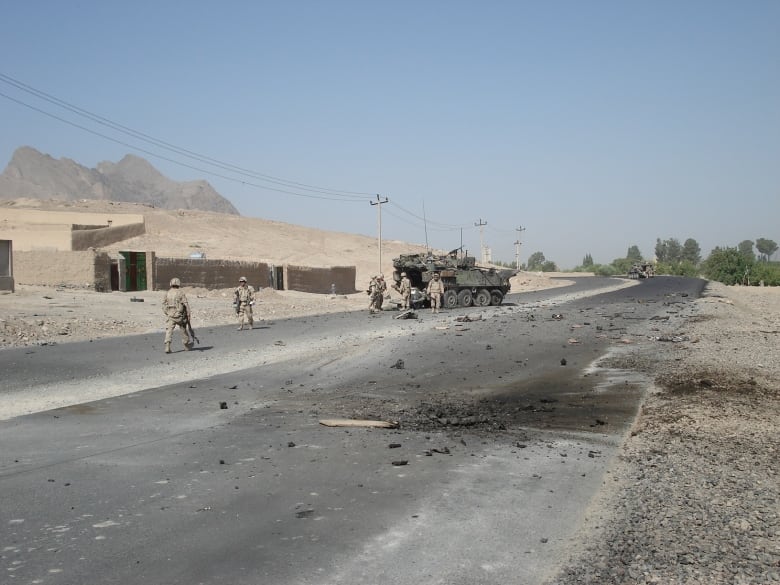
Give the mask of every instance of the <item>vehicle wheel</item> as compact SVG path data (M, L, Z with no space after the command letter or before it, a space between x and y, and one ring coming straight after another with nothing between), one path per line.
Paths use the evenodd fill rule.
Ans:
M504 295L501 290L495 289L490 292L491 300L491 305L498 306L503 302Z
M452 309L457 307L458 303L458 296L454 290L449 290L444 292L443 299L443 307L447 309Z
M478 307L485 307L491 305L491 295L489 291L485 289L479 289L476 294L473 298L474 305Z
M468 307L472 306L473 301L473 297L470 289L464 289L458 292L457 297L458 305L464 307Z

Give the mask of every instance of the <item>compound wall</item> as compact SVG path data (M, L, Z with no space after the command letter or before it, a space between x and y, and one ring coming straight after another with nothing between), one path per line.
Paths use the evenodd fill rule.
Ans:
M141 235L145 234L145 223L138 223L107 227L102 227L91 229L85 229L81 226L72 226L71 237L71 250L86 250L90 248L98 248L112 244Z
M209 259L170 258L156 257L155 262L153 285L155 290L165 290L169 288L170 280L175 277L179 278L183 286L211 289L219 289L237 287L240 276L245 276L249 284L257 289L271 286L270 269L268 264L260 262L237 261Z
M28 285L61 286L90 289L101 292L110 291L111 257L106 253L100 253L92 250L71 252L63 251L14 251L14 278L17 284Z
M290 265L285 265L284 270L284 289L313 293L329 294L335 289L336 294L351 294L355 292L356 268L352 266L318 268Z
M0 209L0 239L13 239L15 251L59 251L82 250L104 246L145 233L144 217L140 214L108 214L7 209Z

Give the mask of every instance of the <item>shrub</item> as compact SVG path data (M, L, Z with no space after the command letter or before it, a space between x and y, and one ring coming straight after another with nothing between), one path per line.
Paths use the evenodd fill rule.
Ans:
M703 273L708 278L729 285L747 283L747 279L752 271L754 262L735 248L715 248L703 265Z
M751 285L758 285L761 281L768 286L780 286L780 266L776 263L757 262L751 269L749 277Z

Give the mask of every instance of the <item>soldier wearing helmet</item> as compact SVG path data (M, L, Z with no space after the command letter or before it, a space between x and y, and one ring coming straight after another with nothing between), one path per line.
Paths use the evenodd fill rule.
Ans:
M174 329L178 326L180 329L182 339L185 350L190 351L193 346L193 341L190 337L188 332L187 325L189 323L191 314L189 304L186 296L183 290L181 290L181 282L179 278L175 277L170 280L170 289L167 291L162 304L163 311L166 316L166 327L164 343L165 347L165 353L171 353L171 348L172 336Z
M438 313L441 306L443 295L445 291L444 284L441 280L438 272L435 272L427 287L427 293L430 299L431 305L431 312L435 312Z
M405 310L410 308L411 286L411 282L406 272L401 272L399 281L398 285L394 287L401 294L402 298L402 309Z
M239 285L235 290L235 295L234 304L239 320L239 331L243 330L246 323L248 329L253 329L253 306L255 301L254 296L254 288L248 285L246 277L242 276L239 279Z
M383 299L386 286L383 275L372 276L367 292L370 299L369 310L371 314L382 310Z

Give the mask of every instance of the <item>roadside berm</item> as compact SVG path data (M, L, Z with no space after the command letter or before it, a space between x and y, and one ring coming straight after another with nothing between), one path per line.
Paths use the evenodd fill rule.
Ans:
M728 287L711 282L696 303L695 313L675 335L676 343L657 342L657 356L632 356L624 358L655 377L655 389L648 394L636 422L608 476L603 489L588 511L585 526L572 544L573 553L564 570L550 580L549 584L681 584L690 585L779 584L780 578L780 481L778 474L780 403L780 289L757 287Z

